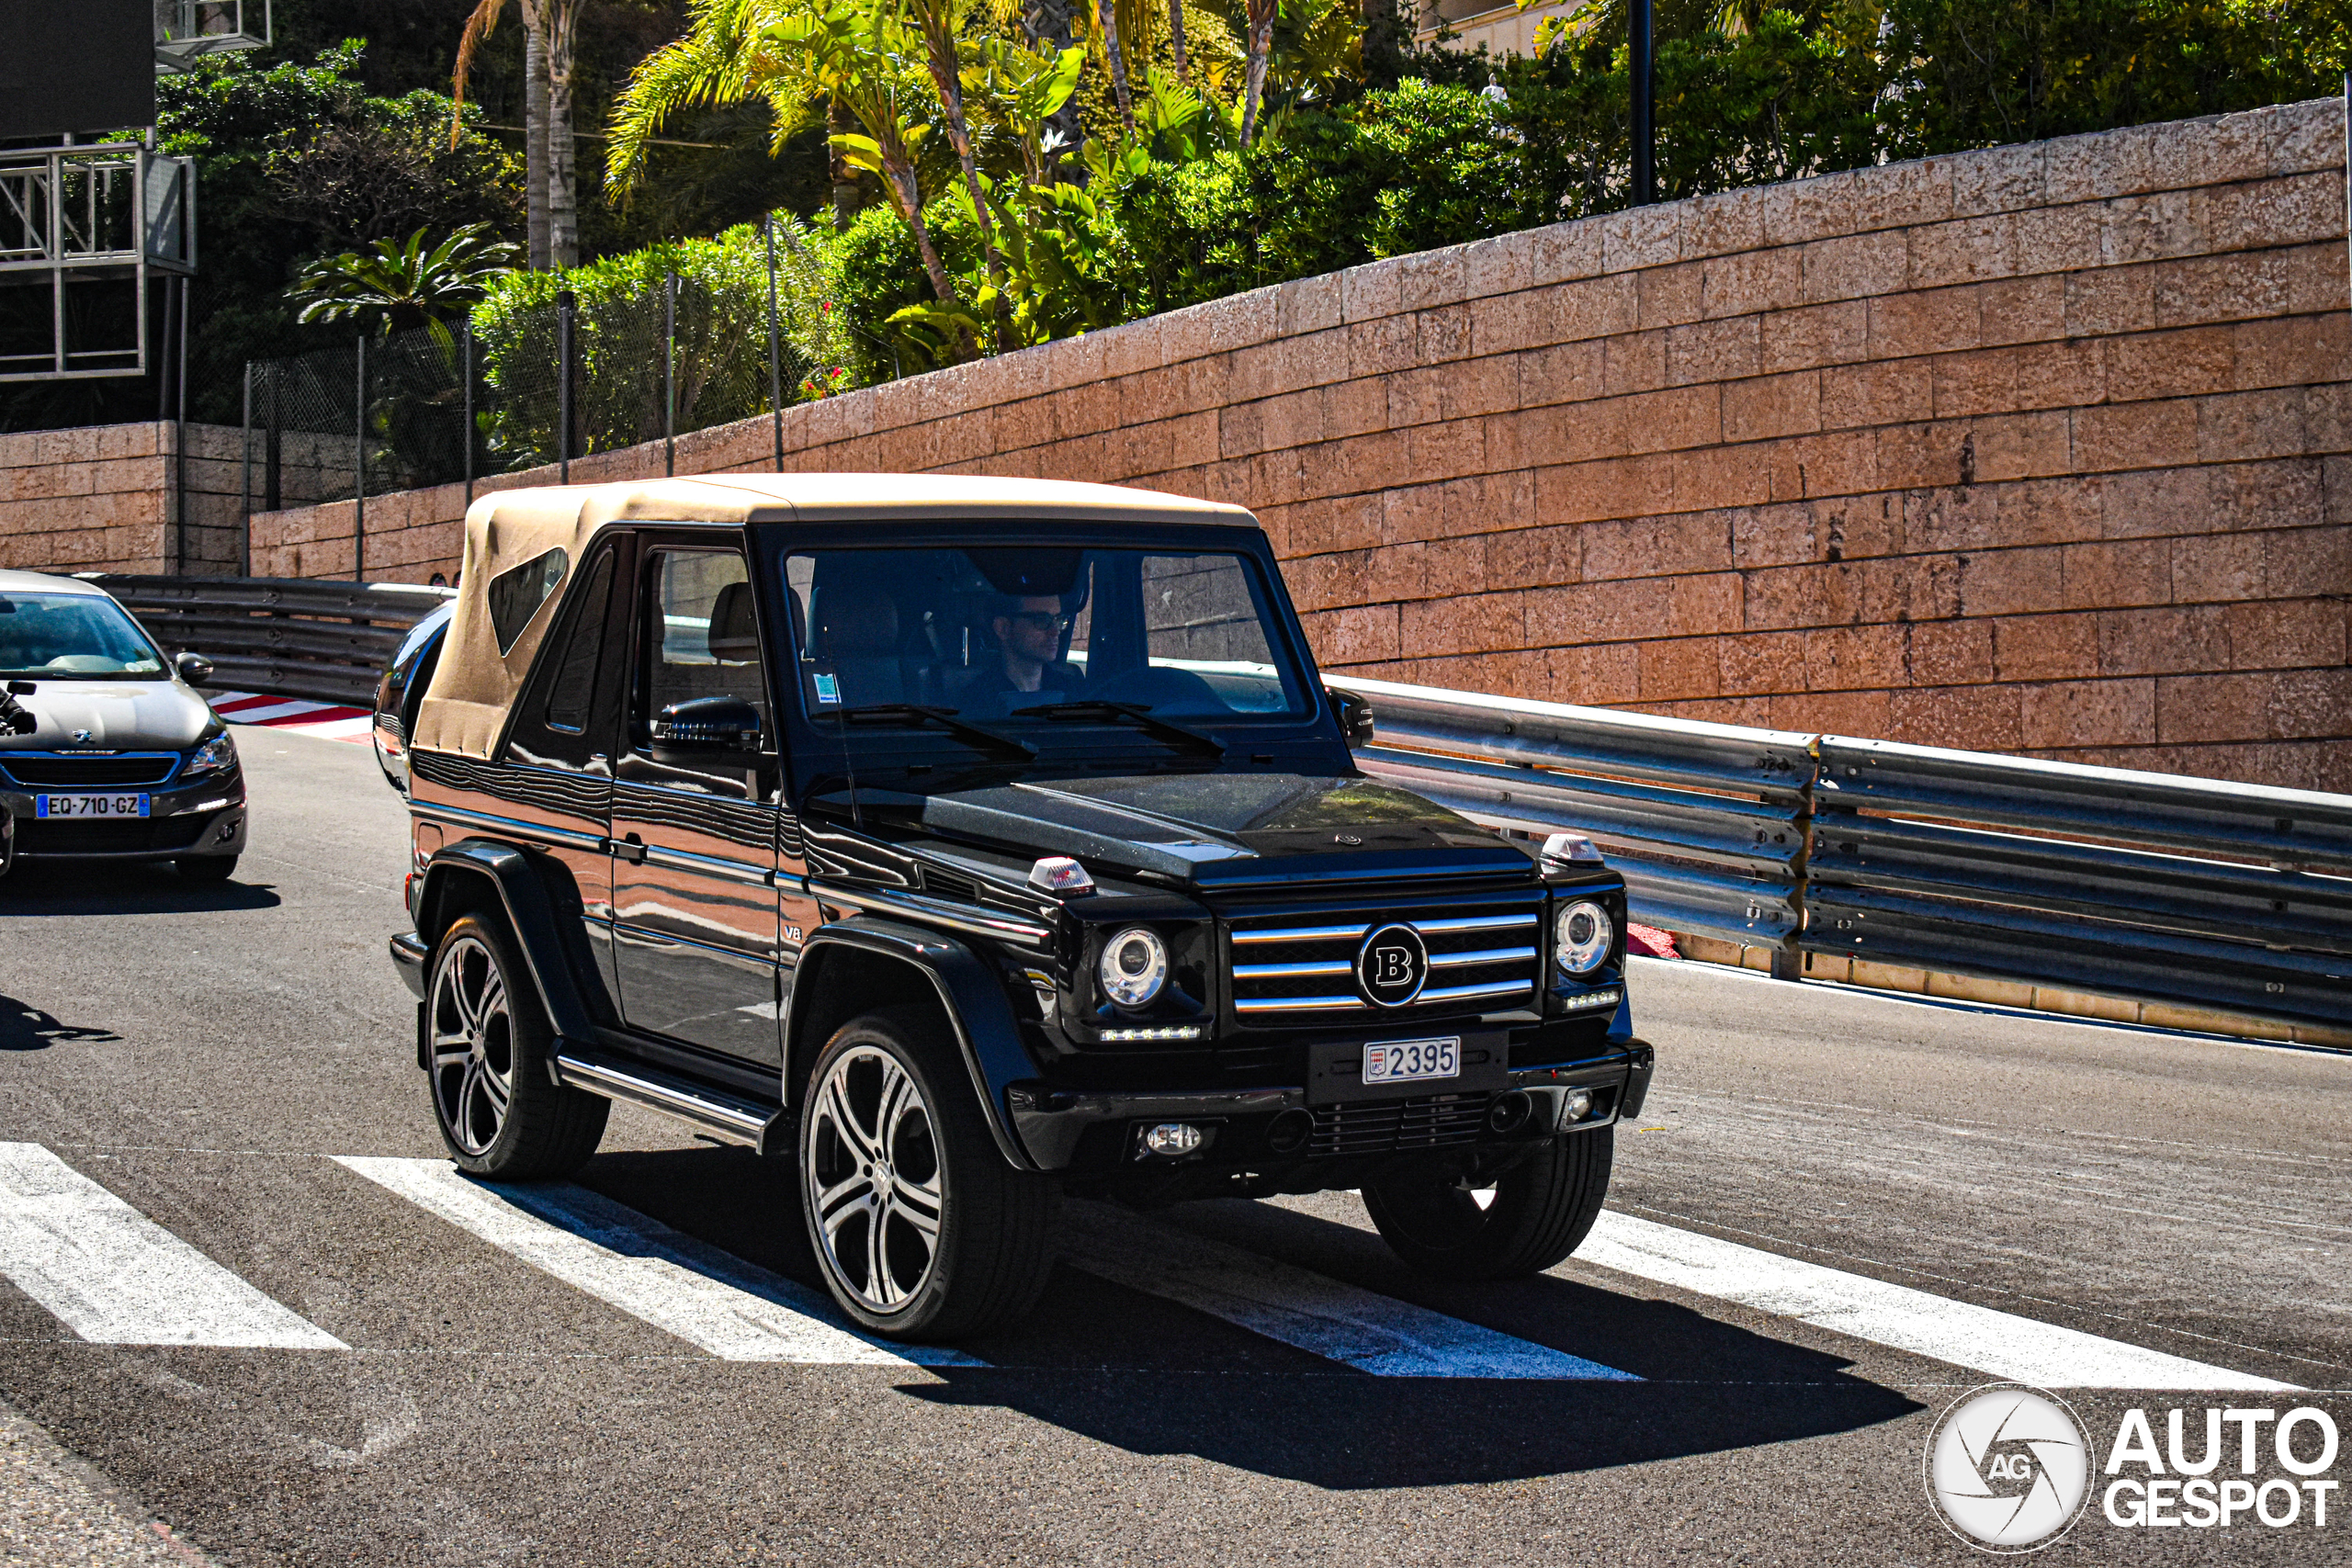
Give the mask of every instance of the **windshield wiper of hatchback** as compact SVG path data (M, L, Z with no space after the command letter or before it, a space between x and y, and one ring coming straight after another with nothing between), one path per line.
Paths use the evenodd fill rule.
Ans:
M1091 719L1128 723L1146 732L1179 747L1200 751L1212 756L1223 756L1225 745L1207 735L1152 716L1147 705L1092 699L1051 704L1012 710L1012 716L1029 716L1082 721Z
M859 705L835 710L831 716L846 724L898 719L934 723L968 743L1012 759L1029 761L1036 757L1035 750L1020 740L957 718L957 708L916 704L888 703Z

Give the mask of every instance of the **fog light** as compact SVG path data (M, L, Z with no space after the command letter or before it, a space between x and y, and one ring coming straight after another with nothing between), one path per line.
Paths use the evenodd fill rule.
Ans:
M1196 1151L1204 1143L1204 1133L1198 1126L1181 1122L1168 1122L1150 1127L1143 1135L1143 1146L1148 1153L1166 1157L1180 1157Z
M1580 1122L1589 1115L1593 1108L1594 1099L1592 1091L1587 1089L1575 1089L1564 1094L1562 1111L1564 1122Z

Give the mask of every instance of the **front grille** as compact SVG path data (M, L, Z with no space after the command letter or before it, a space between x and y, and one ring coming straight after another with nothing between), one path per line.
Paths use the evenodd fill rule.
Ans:
M1390 1101L1341 1105L1313 1110L1315 1128L1308 1144L1309 1155L1317 1157L1364 1155L1448 1147L1475 1142L1482 1134L1494 1095L1484 1093L1458 1093Z
M17 852L29 856L153 852L189 849L216 817L213 813L188 813L165 818L108 819L18 819L16 826Z
M97 756L50 753L0 752L0 769L17 784L29 788L152 786L163 784L173 774L180 759L170 752Z
M1264 918L1237 922L1230 933L1233 990L1237 1014L1244 1024L1310 1025L1322 1020L1340 1024L1375 1015L1403 1017L1444 1011L1482 1011L1530 1004L1535 996L1540 959L1541 906L1526 904L1472 909L1458 906L1366 915ZM1364 938L1380 925L1409 924L1419 936L1430 956L1429 978L1413 1002L1394 1008L1375 1007L1359 992L1354 965Z

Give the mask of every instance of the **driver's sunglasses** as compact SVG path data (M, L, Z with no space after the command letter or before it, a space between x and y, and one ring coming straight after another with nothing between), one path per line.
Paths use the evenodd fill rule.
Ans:
M1075 617L1069 615L1048 612L1023 611L1015 613L1012 618L1036 630L1057 632L1066 629L1074 624Z

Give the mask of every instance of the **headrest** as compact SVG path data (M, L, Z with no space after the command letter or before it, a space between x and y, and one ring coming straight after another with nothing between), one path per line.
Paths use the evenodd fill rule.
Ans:
M822 598L823 648L831 660L895 654L899 651L899 627L897 603L887 592L868 584L849 584L829 590Z
M758 661L759 649L751 584L744 581L723 585L715 602L707 636L708 650L714 659L724 662L747 663Z

